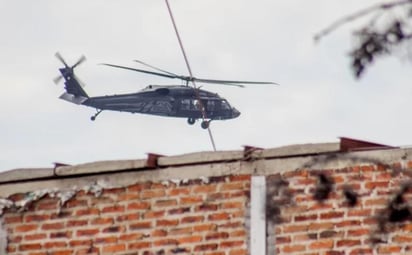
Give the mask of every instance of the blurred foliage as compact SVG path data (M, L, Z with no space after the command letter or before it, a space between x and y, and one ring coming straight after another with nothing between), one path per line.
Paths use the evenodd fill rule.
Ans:
M357 12L344 17L338 20L322 31L315 36L315 40L319 40L342 25L352 22L357 19L362 18L368 19L367 23L353 33L355 40L355 44L349 55L351 59L351 66L353 73L356 78L360 78L364 73L367 67L374 63L376 59L383 56L394 55L405 52L408 57L412 56L411 50L412 28L412 0L399 0L388 3L378 4L361 10Z

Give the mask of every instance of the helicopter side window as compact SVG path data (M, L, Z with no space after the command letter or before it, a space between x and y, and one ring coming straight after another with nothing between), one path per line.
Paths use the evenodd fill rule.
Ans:
M216 108L216 101L212 100L208 100L206 106L207 110L212 111L214 111Z
M189 99L183 99L181 102L181 109L184 110L190 110L191 106L190 108L191 104L191 100Z

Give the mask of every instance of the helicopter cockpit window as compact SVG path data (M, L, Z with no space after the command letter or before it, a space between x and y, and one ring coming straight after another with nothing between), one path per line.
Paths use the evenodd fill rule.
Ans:
M221 109L224 110L230 110L231 109L230 106L226 100L222 100L221 103Z

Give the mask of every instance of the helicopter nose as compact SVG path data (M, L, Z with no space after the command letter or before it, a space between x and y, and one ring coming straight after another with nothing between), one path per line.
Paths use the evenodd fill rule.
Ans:
M232 117L235 118L239 117L241 113L235 108L233 106L232 111Z

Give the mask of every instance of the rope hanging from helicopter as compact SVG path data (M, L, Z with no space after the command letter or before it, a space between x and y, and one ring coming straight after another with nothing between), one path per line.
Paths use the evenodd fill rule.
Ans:
M179 43L185 62L187 68L189 73L190 79L194 87L196 96L198 100L198 104L197 106L201 112L203 121L206 121L207 118L204 106L199 94L198 88L197 87L195 81L185 50L178 30L175 21L170 5L168 0L165 0L172 23ZM210 140L212 144L213 150L216 151L216 148L212 132L209 124L207 128L209 134ZM186 85L188 86L189 81L187 81Z

